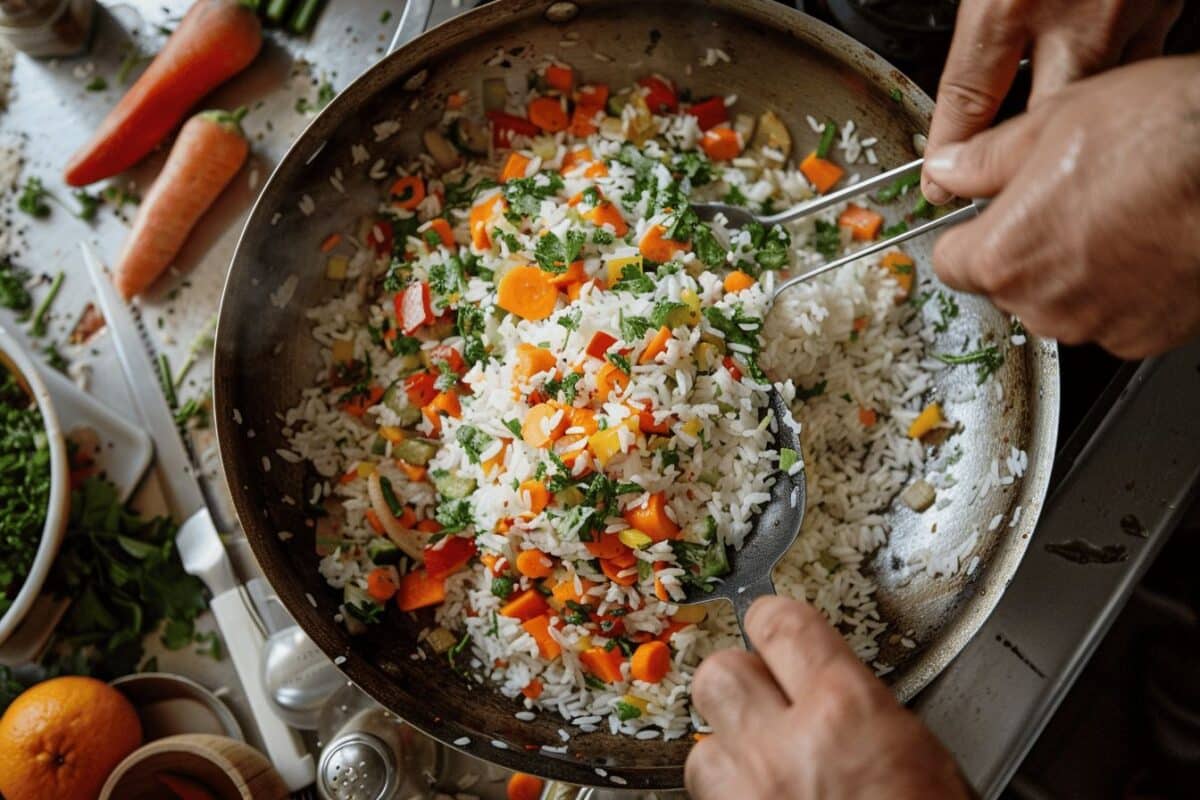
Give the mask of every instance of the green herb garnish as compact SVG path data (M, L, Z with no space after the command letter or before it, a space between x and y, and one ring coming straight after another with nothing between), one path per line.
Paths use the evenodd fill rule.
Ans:
M934 354L935 358L949 365L956 365L975 364L977 373L977 383L982 384L1001 367L1004 361L1004 356L995 345L989 345L970 352L959 354Z
M48 313L60 290L64 277L64 273L60 271L53 280L46 294L41 301L34 313L30 328L30 336L41 337L46 334L47 318Z

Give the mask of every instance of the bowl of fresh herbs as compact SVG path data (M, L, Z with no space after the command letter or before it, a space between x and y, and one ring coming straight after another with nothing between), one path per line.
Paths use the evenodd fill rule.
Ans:
M48 391L30 358L13 337L0 327L0 643L15 630L38 596L62 541L69 513L70 478L67 450L64 437Z

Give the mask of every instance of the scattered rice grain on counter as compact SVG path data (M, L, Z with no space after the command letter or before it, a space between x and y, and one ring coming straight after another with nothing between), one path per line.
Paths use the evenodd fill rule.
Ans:
M309 463L331 513L315 525L322 575L343 593L347 625L388 624L387 617L426 606L458 642L442 659L531 708L559 714L581 733L604 729L645 739L676 739L704 726L689 702L691 675L705 654L741 643L727 607L679 610L685 587L719 578L729 547L739 547L768 492L781 455L772 450L766 391L769 375L793 405L803 446L808 498L804 531L774 575L781 593L805 597L822 610L877 673L881 622L867 565L888 534L883 512L909 483L927 473L925 446L906 435L941 364L927 357L935 319L903 302L916 276L871 257L790 291L763 320L779 272L802 271L848 245L835 208L787 228L730 230L720 218L707 225L687 215L688 202L715 200L781 207L812 197L813 188L796 166L791 140L756 152L734 134L735 154L716 146L732 115L718 97L706 118L689 112L650 114L678 101L671 83L657 76L622 91L620 115L575 115L582 135L543 135L524 116L528 100L545 121L564 109L535 87L525 100L506 89L509 117L495 117L475 156L442 172L434 165L478 133L450 112L428 155L391 166L380 160L370 169L390 193L373 216L321 258L338 296L308 312L325 363L284 420L288 449ZM937 573L959 570L973 550L976 532L950 553L919 553L912 567ZM865 149L853 124L846 123L834 149L850 163ZM666 644L668 657L650 673L634 654ZM1010 479L1024 468L1016 450L1003 462ZM367 151L356 144L349 159L364 164ZM951 478L930 473L929 483L943 489ZM544 65L537 85L551 82Z

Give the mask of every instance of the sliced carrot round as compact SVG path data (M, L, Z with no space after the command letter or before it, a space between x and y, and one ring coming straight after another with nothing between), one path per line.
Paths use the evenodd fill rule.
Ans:
M518 490L520 494L529 497L530 511L535 514L539 513L546 508L549 502L550 494L545 484L539 480L528 480L521 483Z
M728 293L734 293L742 291L751 287L755 284L755 279L746 273L739 270L734 270L725 277L723 285L724 290Z
M537 267L524 265L511 268L501 279L497 289L497 304L502 308L524 319L537 321L548 318L554 311L558 298L558 292L550 276Z
M414 210L426 198L426 190L424 181L418 176L405 176L398 179L391 185L390 194L392 205L405 210Z

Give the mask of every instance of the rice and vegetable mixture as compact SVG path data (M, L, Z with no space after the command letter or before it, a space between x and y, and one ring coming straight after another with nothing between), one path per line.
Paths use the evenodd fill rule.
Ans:
M930 314L905 302L914 288L914 262L896 250L785 294L764 324L772 288L782 278L882 233L883 215L855 204L789 228L702 223L688 204L712 198L769 211L832 189L870 146L848 127L812 121L814 149L791 166L792 136L775 114L737 115L734 97L685 102L669 79L651 75L624 89L584 83L572 68L555 62L539 68L526 93L485 82L480 99L464 91L449 97L442 127L425 133L426 153L388 174L379 213L356 231L331 234L322 246L327 278L345 289L309 315L327 365L285 420L291 448L280 457L308 461L317 476L306 499L329 512L316 523L322 574L345 594L341 617L352 630L429 607L437 617L413 658L437 657L526 706L559 713L581 731L608 729L645 738L676 738L704 725L689 705L690 676L705 653L740 643L729 608L676 606L688 589L704 589L728 571L728 548L741 546L778 470L808 470L809 507L803 535L775 575L781 592L807 597L828 613L864 660L873 661L882 629L863 564L887 535L881 514L924 460L921 437L943 423L938 406L922 407L929 380ZM801 422L805 454L775 452L766 395L772 379Z

